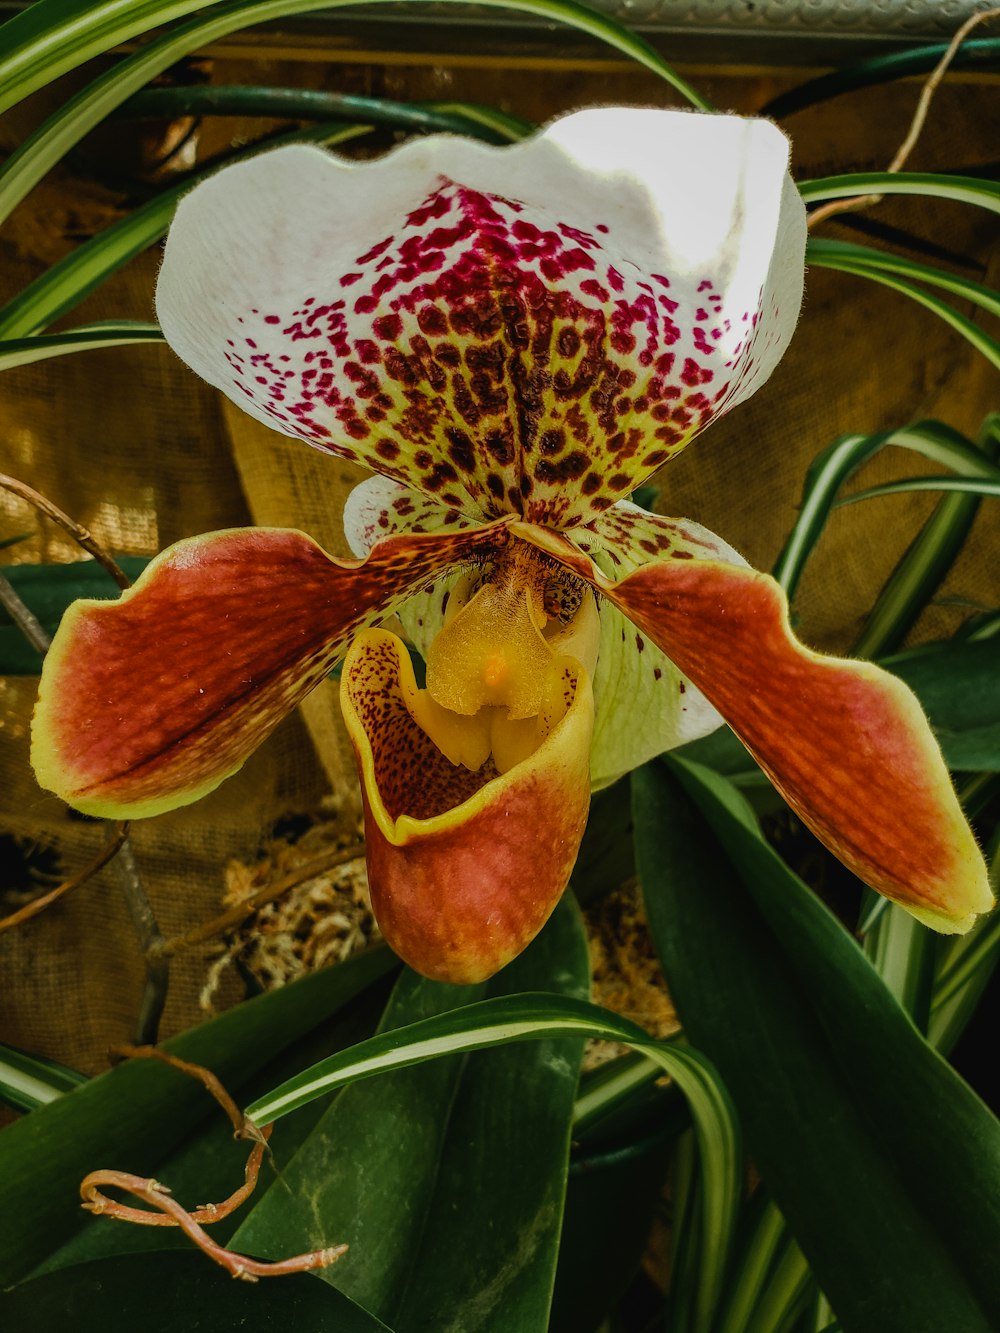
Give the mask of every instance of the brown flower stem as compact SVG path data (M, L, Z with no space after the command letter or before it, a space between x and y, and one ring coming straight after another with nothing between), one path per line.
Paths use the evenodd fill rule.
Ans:
M113 836L94 859L81 871L63 882L48 893L31 901L17 911L0 920L0 934L30 919L83 883L100 870L119 853L126 843L128 831L128 822L115 824Z
M139 1225L180 1227L196 1246L235 1277L252 1282L267 1276L278 1276L326 1266L340 1258L349 1249L345 1243L274 1262L259 1261L220 1246L202 1228L228 1216L250 1197L257 1184L263 1156L273 1125L258 1127L246 1116L210 1069L181 1059L155 1046L123 1046L112 1049L112 1058L150 1058L158 1060L201 1082L231 1120L238 1138L252 1139L253 1145L246 1164L243 1184L222 1202L205 1204L190 1212L174 1200L168 1187L156 1180L114 1170L101 1169L88 1174L79 1186L83 1208L92 1213ZM106 1196L101 1187L122 1190L158 1211L126 1205Z
M364 856L366 846L362 842L338 852L313 859L272 885L266 885L223 913L181 935L172 937L153 949L153 955L169 958L180 952L212 938L223 931L242 922L263 904L282 895L298 885L331 869Z
M131 581L110 555L106 553L87 528L75 522L52 502L33 488L13 477L0 473L0 487L18 496L63 528L77 543L100 563L123 590L131 587Z
M164 939L143 886L131 844L127 841L113 867L118 885L124 897L136 935L142 948L146 967L146 978L135 1030L136 1042L140 1045L155 1043L161 1017L166 1004L169 982L169 959L158 950Z
M0 602L29 643L43 656L47 651L51 640L43 627L29 607L25 604L7 578L0 574Z
M925 82L907 134L887 168L887 173L896 174L903 169L923 130L931 103L958 50L974 28L986 21L1000 16L1000 6L971 15L959 28L942 57ZM859 211L881 202L884 196L879 194L870 194L832 201L810 213L807 224L810 230L830 217L849 211Z

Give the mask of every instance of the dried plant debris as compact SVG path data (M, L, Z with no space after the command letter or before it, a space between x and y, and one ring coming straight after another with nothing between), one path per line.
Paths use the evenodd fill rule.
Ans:
M680 1025L650 938L647 919L637 881L632 879L593 904L585 914L591 954L594 1002L628 1018L656 1038L665 1038L678 1031ZM584 1068L591 1069L625 1052L626 1048L612 1042L590 1041L585 1051Z
M278 987L305 974L346 959L381 938L372 913L364 856L360 851L356 858L317 874L267 902L217 944L201 996L201 1007L210 1013L223 975L236 964L264 990ZM592 961L594 1001L634 1021L654 1037L664 1038L680 1027L652 943L637 881L630 880L589 908L585 915ZM226 869L226 887L222 907L232 908L326 854L332 855L361 841L361 824L326 811L307 821L290 822L284 836L270 839L255 862L230 861ZM584 1067L592 1068L622 1053L625 1049L611 1042L588 1042Z
M210 1013L223 973L236 964L265 990L281 986L305 974L346 959L381 938L372 913L363 851L356 858L315 875L261 906L219 944L200 998L201 1008ZM232 908L267 886L293 874L301 866L361 842L360 824L323 812L301 833L293 831L266 844L260 859L251 864L231 860L226 869L226 889L222 906Z

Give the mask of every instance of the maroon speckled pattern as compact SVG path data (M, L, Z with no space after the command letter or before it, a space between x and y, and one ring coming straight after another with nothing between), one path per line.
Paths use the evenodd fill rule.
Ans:
M236 393L260 404L279 428L439 498L444 505L489 517L512 512L551 526L570 526L608 509L722 411L754 370L754 340L769 324L758 309L726 309L711 275L678 278L644 271L616 249L612 232L602 224L589 233L519 202L473 190L443 178L440 186L389 235L359 254L348 271L284 309L247 308L236 317L225 351Z

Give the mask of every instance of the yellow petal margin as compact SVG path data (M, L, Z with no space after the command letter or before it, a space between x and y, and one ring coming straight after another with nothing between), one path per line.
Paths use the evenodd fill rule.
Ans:
M566 713L532 755L499 776L490 758L477 772L451 763L415 721L411 709L417 688L410 659L401 640L385 631L367 630L356 638L346 658L341 683L342 708L360 768L364 801L368 870L374 911L383 934L402 959L427 977L454 983L475 983L492 975L525 948L543 926L567 884L581 840L589 806L589 757L593 724L593 696L588 676L573 662L565 658Z
M570 540L538 528L515 523L511 532L543 548L598 589L668 656L720 712L808 828L862 880L937 931L964 934L994 904L984 859L960 806L941 752L916 697L902 681L871 663L825 657L802 646L791 631L785 594L771 577L746 567L702 559L655 559L618 582L605 578Z

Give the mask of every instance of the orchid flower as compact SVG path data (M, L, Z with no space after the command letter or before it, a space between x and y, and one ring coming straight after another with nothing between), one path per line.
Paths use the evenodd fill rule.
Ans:
M156 305L167 341L190 366L263 423L375 471L349 498L344 523L357 560L333 559L301 532L250 528L203 535L165 550L117 603L78 602L65 617L45 664L33 730L38 780L79 810L108 817L144 817L197 799L220 784L343 656L342 707L360 766L373 911L393 948L424 974L461 983L484 979L518 953L544 924L570 877L594 787L727 720L802 820L863 880L941 931L963 931L992 904L983 863L919 704L899 681L867 663L821 658L794 640L780 588L697 523L644 512L625 497L709 423L757 390L780 359L797 319L803 281L804 209L788 173L788 142L769 122L668 111L610 109L573 113L521 144L497 149L443 135L407 143L376 162L349 163L314 147L287 147L221 171L182 202L167 242ZM404 641L377 625L395 612L426 659L426 685L418 685Z

